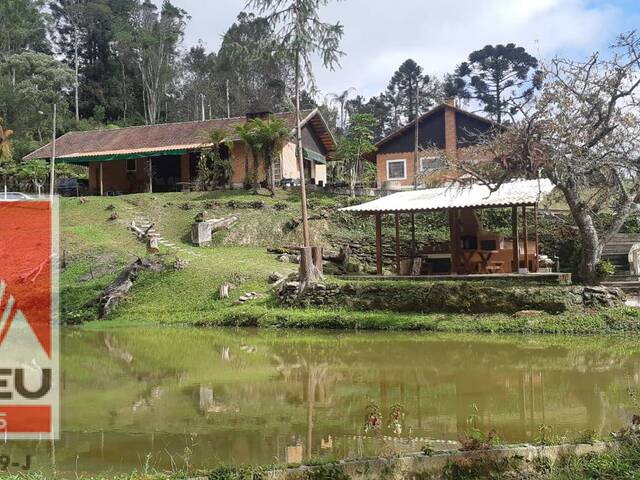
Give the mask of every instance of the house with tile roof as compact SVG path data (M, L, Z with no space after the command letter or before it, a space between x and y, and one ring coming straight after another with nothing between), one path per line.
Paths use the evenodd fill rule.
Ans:
M273 166L275 180L280 181L286 179L299 180L301 176L296 154L296 129L295 114L291 112L276 113L260 112L240 117L199 121L140 126L79 132L75 131L66 133L56 140L56 163L68 163L88 166L90 193L99 195L126 193L175 191L189 189L196 179L199 156L202 149L211 146L209 138L211 132L222 129L230 133L233 145L230 149L222 149L221 154L232 160L231 186L236 187L242 186L247 175L252 169L253 159L250 151L235 133L235 127L256 116L271 116L282 119L291 130L291 140L284 145ZM305 178L309 183L322 184L326 182L326 159L335 148L335 142L327 124L318 110L302 111L302 138L304 157ZM39 159L51 160L53 144L49 143L24 157L24 161ZM263 181L266 177L265 171L259 171L259 179Z

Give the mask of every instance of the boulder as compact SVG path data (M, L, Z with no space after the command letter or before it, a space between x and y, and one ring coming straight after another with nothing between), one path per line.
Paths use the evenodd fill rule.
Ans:
M268 282L271 284L277 283L279 281L284 278L284 275L283 275L275 271L271 273L268 278Z

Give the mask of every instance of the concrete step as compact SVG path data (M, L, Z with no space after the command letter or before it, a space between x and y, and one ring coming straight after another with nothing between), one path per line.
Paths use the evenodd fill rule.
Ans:
M626 293L635 292L640 292L640 281L634 280L636 281L612 281L602 282L603 286L620 288L622 290Z

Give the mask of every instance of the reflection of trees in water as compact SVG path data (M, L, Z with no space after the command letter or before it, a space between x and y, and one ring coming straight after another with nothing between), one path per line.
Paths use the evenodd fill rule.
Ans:
M622 348L575 348L571 345L515 341L511 343L431 338L403 338L362 335L327 341L327 336L308 334L308 342L293 334L294 342L265 334L221 334L220 339L208 331L191 337L176 330L176 345L165 342L175 334L139 339L125 331L109 332L108 347L103 334L85 334L80 353L93 365L104 365L116 374L103 380L100 389L112 388L115 394L109 406L118 417L111 425L121 428L134 418L146 418L131 415L132 403L144 399L154 406L153 389L161 386L164 395L151 422L139 428L191 428L219 436L235 425L226 441L244 445L238 452L258 448L252 444L256 427L267 434L254 440L269 443L268 437L282 442L268 454L282 458L286 445L305 444L305 455L318 453L322 438L332 435L334 449L341 448L335 440L362 434L364 410L370 401L379 404L384 414L384 435L388 435L391 409L396 403L404 408L401 437L457 438L460 430L465 428L472 403L478 405L480 421L485 431L495 426L506 440L535 435L540 423L560 423L572 428L608 429L613 423L616 404L625 400L615 395L625 388L627 375L637 384L638 355L627 355ZM256 345L256 353L240 350L241 342ZM74 390L87 386L85 378L78 376ZM193 343L185 356L185 346L192 337ZM201 417L217 415L215 422ZM208 335L208 343L199 339Z

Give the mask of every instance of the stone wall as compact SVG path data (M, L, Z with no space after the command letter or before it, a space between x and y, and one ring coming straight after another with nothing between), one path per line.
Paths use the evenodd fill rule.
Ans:
M533 310L551 313L559 313L578 308L592 308L618 306L624 303L624 293L616 288L577 286L548 286L542 285L516 286L498 282L466 282L444 281L437 282L407 281L366 280L361 281L335 282L320 283L307 288L303 293L299 293L299 283L294 281L283 282L277 295L282 304L295 307L348 308L356 310L381 310L402 312L497 313L513 313L525 310Z

